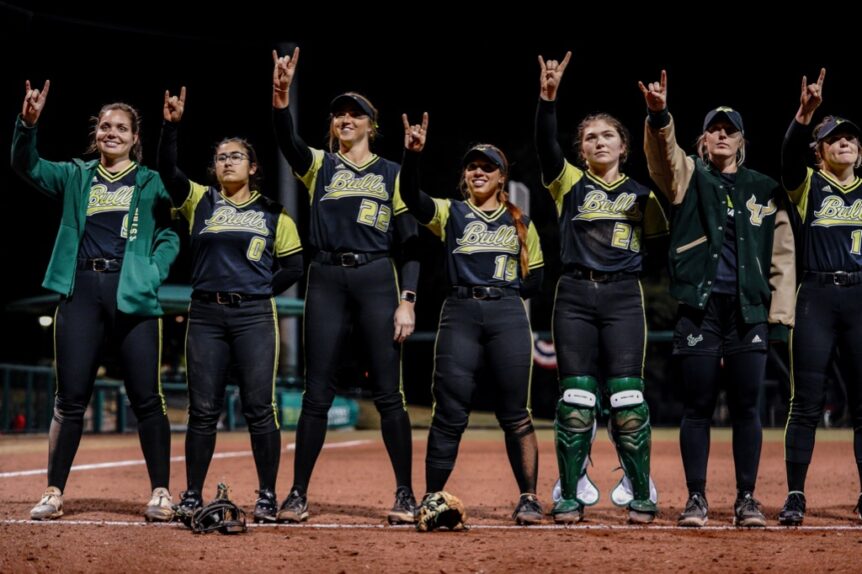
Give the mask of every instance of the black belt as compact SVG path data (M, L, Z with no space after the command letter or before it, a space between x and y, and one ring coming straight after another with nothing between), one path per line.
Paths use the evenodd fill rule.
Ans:
M116 272L120 270L122 265L122 259L91 258L93 259L77 259L77 270L87 270L101 272Z
M320 263L345 267L355 267L363 265L382 258L388 257L389 253L367 253L345 252L337 252L319 251L313 255L313 260Z
M566 265L563 269L564 273L576 279L584 279L596 282L613 282L632 279L637 279L639 273L626 271L618 272L603 272L570 265Z
M253 301L266 299L270 299L273 295L261 294L246 294L234 292L212 292L195 290L192 294L191 298L197 301L215 303L223 305L237 305L245 301Z
M511 287L504 287L502 288L490 286L453 286L451 289L451 295L457 298L464 299L493 300L499 299L505 297L512 297L521 295L519 290Z
M847 272L843 271L828 272L806 271L804 276L815 278L820 284L827 285L848 286L862 283L862 271Z

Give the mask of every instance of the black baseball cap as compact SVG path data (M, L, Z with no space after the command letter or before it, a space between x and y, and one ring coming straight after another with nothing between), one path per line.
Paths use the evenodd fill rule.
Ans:
M706 114L703 125L703 131L706 131L714 123L724 119L730 122L740 133L744 133L743 123L741 115L735 110L726 106L721 106L712 110Z
M480 144L474 146L467 151L462 160L462 166L466 166L472 159L478 156L486 159L498 167L503 174L507 173L507 161L500 151L490 145L484 144Z
M337 96L330 102L330 112L334 112L338 109L345 105L355 105L375 123L377 120L377 115L371 103L364 97L356 93L349 92Z
M818 143L826 138L831 134L835 132L852 134L858 138L862 137L862 132L856 124L849 120L835 116L830 116L818 131L816 135L816 142Z

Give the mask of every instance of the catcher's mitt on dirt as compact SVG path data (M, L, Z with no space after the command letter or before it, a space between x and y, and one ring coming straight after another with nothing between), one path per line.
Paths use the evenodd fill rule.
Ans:
M419 509L417 521L417 530L421 532L431 531L442 526L454 531L467 529L466 523L467 517L466 510L461 500L448 492L441 491L426 494Z
M192 517L190 525L193 532L197 534L218 531L223 534L243 533L247 531L245 512L228 499L229 489L225 484L219 482L216 498L205 506L197 510Z

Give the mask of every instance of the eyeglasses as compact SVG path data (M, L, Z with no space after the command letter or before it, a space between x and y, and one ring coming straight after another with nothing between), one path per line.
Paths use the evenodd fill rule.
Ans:
M226 164L239 164L244 160L249 158L249 155L239 152L232 152L230 153L225 153L217 155L215 159L217 163Z

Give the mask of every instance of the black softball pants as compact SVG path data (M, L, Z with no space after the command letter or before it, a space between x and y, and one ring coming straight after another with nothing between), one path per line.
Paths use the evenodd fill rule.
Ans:
M600 374L605 378L634 377L643 378L646 337L646 326L642 291L640 283L636 277L613 282L597 282L563 274L558 281L553 317L553 337L557 358L559 375L561 379L573 376L591 376L599 378Z
M837 351L840 358L838 364L847 387L848 409L854 431L854 455L862 484L862 345L862 284L844 286L822 281L818 276L809 274L804 277L797 296L795 327L792 331L790 341L791 361L791 397L785 436L785 456L788 467L789 490L803 491L807 468L810 463L815 442L815 431L825 403L825 385L828 373Z
M359 335L367 361L373 400L381 418L381 432L395 475L397 486L412 488L412 436L403 389L401 369L401 344L394 341L394 315L400 301L396 272L391 259L381 258L360 266L348 267L312 261L308 270L304 320L305 388L297 430L293 488L305 493L326 435L328 411L335 397L338 372L351 329Z
M275 382L278 363L279 334L275 302L272 298L228 304L193 300L190 307L186 346L189 399L189 418L185 449L188 489L201 492L214 451L218 422L223 410L228 375L233 366L237 375L243 414L247 422L260 489L275 490L280 454L280 435L276 411Z
M127 315L118 310L116 303L119 272L100 272L80 269L76 273L74 295L61 299L55 314L55 352L57 383L54 412L49 433L48 485L64 490L82 436L84 415L92 394L105 338L118 349L123 368L125 389L138 423L139 436L152 488L169 487L170 463L170 429L160 382L161 318Z
M485 365L496 388L497 401L495 414L506 436L507 453L521 493L535 493L536 486L538 454L530 410L530 392L532 361L532 334L524 304L520 297L510 296L494 300L447 298L442 308L435 349L435 368L432 391L434 405L426 458L426 491L431 492L442 490L455 464L461 438L467 426L477 382L476 375L481 366Z

